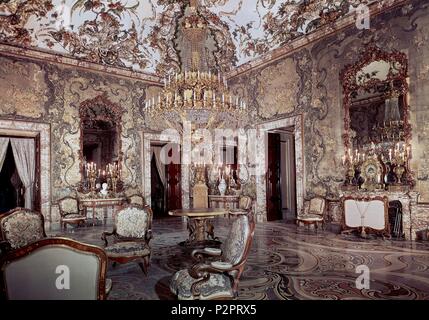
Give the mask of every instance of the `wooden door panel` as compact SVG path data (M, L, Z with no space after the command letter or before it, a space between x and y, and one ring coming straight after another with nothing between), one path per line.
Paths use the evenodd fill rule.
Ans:
M267 201L267 220L270 221L282 219L281 202L281 179L280 152L281 148L280 141L280 135L273 133L268 133L267 154L267 168L266 177L267 195L266 193Z
M173 163L169 163L167 166L167 201L166 199L167 205L167 209L168 211L176 209L182 209L181 181L181 164ZM180 145L173 145L172 148L179 148L175 150L180 153ZM171 157L173 151L171 148L168 152L169 157Z

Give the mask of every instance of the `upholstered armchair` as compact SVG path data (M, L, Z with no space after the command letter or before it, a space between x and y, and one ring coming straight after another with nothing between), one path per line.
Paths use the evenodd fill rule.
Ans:
M229 210L229 217L242 214L249 214L252 206L252 198L248 196L241 196L239 199L239 201L238 208Z
M44 218L42 214L25 208L16 208L0 216L0 249L2 254L11 250L14 250L27 245L32 242L39 240L46 237L44 226Z
M138 194L133 194L127 197L127 200L129 204L136 205L145 206L146 204L144 197L140 194L136 193Z
M179 300L187 300L198 299L202 300L217 299L231 299L237 296L239 280L244 269L250 249L254 233L255 224L251 214L239 215L232 222L228 236L225 240L220 249L212 248L197 249L192 252L192 258L197 261L191 268L178 271L173 276L170 283L170 291L175 294Z
M58 201L60 217L60 221L61 229L66 229L67 224L74 224L79 225L86 221L86 217L83 213L83 211L79 204L79 200L74 197L68 196L63 198Z
M296 218L296 222L299 226L303 224L308 226L310 229L310 225L314 225L317 230L320 223L324 229L325 225L325 219L327 207L326 203L326 199L319 197L315 197L309 200L304 201L304 205L301 211Z
M2 288L2 294L6 299L15 300L88 300L105 299L112 286L112 280L106 279L107 263L107 256L101 248L64 238L45 238L10 252L0 259L0 288Z
M137 261L143 272L147 275L147 270L149 265L151 250L149 246L150 239L152 238L152 218L153 216L151 208L147 206L146 207L135 205L129 205L123 208L116 214L113 232L103 232L101 239L105 242L105 250L109 260L115 263L126 263L132 261ZM112 236L114 240L112 244L109 245L107 237Z

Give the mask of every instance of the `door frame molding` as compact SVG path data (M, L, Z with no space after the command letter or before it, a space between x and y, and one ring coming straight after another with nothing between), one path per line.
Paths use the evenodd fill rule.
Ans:
M39 149L40 161L40 205L41 211L46 221L50 222L52 221L51 212L51 156L51 125L47 123L36 122L20 120L12 120L0 119L0 133L3 135L29 137L33 138L39 135L40 139Z
M141 152L142 174L142 178L143 196L145 197L146 203L151 204L151 155L150 148L152 142L163 143L176 143L181 145L181 153L184 153L181 137L178 135L147 131L148 132L142 131L140 132L142 144ZM182 155L181 174L181 186L182 208L187 209L189 208L190 197L189 172L189 166L183 164L183 157Z
M303 115L299 114L294 116L286 117L260 123L255 125L261 137L265 137L264 133L273 130L294 126L295 150L295 155L296 177L295 181L296 185L296 191L297 213L301 212L304 200L305 189L304 140L304 134ZM257 221L262 222L267 221L266 194L266 174L256 176L256 189ZM259 160L263 167L266 167L266 143L265 138L258 140L257 151Z

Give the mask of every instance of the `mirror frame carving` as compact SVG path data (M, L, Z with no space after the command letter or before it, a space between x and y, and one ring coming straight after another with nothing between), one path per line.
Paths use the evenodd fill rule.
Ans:
M95 97L96 98L86 100L80 104L79 109L80 133L80 144L79 159L80 163L81 185L81 190L83 190L84 169L83 156L83 123L82 119L87 117L86 110L96 105L102 105L106 107L111 113L113 116L113 120L111 117L105 116L94 118L91 120L99 120L113 122L116 126L116 133L118 141L118 161L121 165L123 159L122 146L122 127L121 122L123 110L118 104L111 102L107 97L107 93L102 94Z
M411 139L411 126L409 123L409 107L407 99L409 89L408 82L408 59L406 54L395 50L388 52L383 51L375 45L369 45L359 57L356 63L346 65L340 74L340 79L343 89L344 126L343 140L346 151L350 146L350 125L351 121L350 116L351 98L351 94L359 89L368 90L380 84L393 81L400 81L401 85L395 91L404 97L404 108L403 112L404 118L404 140L409 146ZM402 68L398 69L398 74L394 74L389 71L385 80L373 78L363 84L358 84L356 80L357 73L372 62L381 60L400 64Z
M410 109L408 103L408 95L409 91L408 78L408 58L405 53L394 50L389 52L381 50L374 43L370 43L359 56L357 60L354 64L349 64L344 67L340 74L340 80L342 85L343 91L344 125L343 141L345 149L351 148L351 137L350 126L351 122L350 115L350 109L352 101L352 93L361 90L368 91L378 85L394 81L400 83L392 88L391 91L403 96L403 140L407 146L411 146L411 126L409 122L409 117ZM383 80L372 78L362 84L357 82L357 73L373 62L381 60L391 63L398 63L401 67L397 69L397 74L390 71ZM415 177L413 172L410 167L409 162L412 158L412 149L410 148L409 156L405 165L407 177L405 184L411 187L415 186Z

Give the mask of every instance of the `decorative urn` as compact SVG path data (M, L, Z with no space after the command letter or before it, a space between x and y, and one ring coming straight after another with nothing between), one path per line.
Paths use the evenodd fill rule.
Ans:
M218 188L221 195L224 196L227 188L226 182L224 178L222 177L219 183Z

